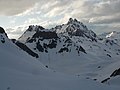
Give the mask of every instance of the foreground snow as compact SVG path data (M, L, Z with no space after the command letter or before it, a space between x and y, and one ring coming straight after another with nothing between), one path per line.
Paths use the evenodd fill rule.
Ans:
M88 79L82 78L79 76L71 76L62 74L48 69L44 67L45 66L40 63L41 62L31 57L26 53L21 50L16 46L7 38L5 34L1 34L0 32L0 40L3 40L6 42L2 42L0 41L0 90L119 90L120 88L111 86L104 85Z

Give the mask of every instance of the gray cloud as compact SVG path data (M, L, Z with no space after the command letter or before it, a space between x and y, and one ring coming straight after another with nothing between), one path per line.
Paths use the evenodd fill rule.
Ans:
M1 15L5 15L10 16L19 14L24 12L29 9L33 7L38 0L0 0L0 13Z
M28 10L33 8L37 2L37 7L36 13L38 12L42 12L40 13L44 14L44 17L50 18L62 15L64 16L61 18L66 18L66 16L71 17L77 18L84 21L85 20L89 20L86 22L98 23L99 21L100 25L102 23L110 23L112 20L112 24L114 20L114 22L119 22L120 6L120 0L49 0L51 1L45 0L0 0L0 14L8 15L15 15L20 14ZM33 11L34 13L34 8ZM29 11L28 13L30 13Z
M11 38L15 38L15 39L19 38L28 27L29 26L23 27L25 26L18 26L20 27L11 28L7 28L6 31L10 39Z
M90 23L97 24L109 24L116 23L120 23L120 13L117 13L119 14L105 16L94 17L89 20Z
M22 13L26 12L25 16L26 15L33 15L37 13L39 16L25 18L27 19L23 22L25 25L30 24L39 24L48 27L53 26L57 24L61 24L67 22L67 20L71 17L79 19L82 22L92 24L96 31L98 27L98 31L99 33L101 29L101 32L106 30L106 31L114 29L118 30L120 25L120 0L0 0L0 15L4 15L11 16L20 14L21 16L23 15ZM114 27L116 23L117 25L118 26ZM17 31L13 32L17 34ZM101 25L102 23L102 27ZM111 28L110 26L111 24ZM20 30L19 32L21 32ZM29 11L30 10L32 11ZM27 23L24 23L25 22Z
M96 5L94 9L94 13L98 14L99 15L106 15L113 14L120 13L120 8L119 10L120 6L120 0L104 0L104 1L97 4Z

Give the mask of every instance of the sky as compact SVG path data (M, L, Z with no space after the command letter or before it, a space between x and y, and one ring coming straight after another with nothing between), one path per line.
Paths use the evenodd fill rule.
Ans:
M67 22L69 18L75 18L87 25L88 27L98 34L105 32L114 31L120 31L120 0L0 0L0 26L4 28L5 28L6 31L10 39L11 38L16 38L16 39L21 36L24 31L25 31L27 27L25 26L34 25L40 25L46 28L50 28L56 26L54 25L62 24Z

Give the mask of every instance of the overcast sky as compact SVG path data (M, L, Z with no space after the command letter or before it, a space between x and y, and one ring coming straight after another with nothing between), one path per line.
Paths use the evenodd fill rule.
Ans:
M16 38L20 36L24 31L24 29L19 28L22 27L34 24L35 25L40 25L46 28L49 28L54 26L58 24L66 23L70 17L75 18L88 25L87 26L98 34L104 32L113 31L118 30L116 31L120 31L120 0L0 0L0 26L1 26L6 29L7 32L10 38ZM7 28L12 28L8 30ZM15 28L20 27L17 29Z

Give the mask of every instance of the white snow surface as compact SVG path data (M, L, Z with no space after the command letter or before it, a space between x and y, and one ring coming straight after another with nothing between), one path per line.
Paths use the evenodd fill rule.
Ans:
M0 34L0 39L1 41L4 37L5 43L2 43L0 40L0 90L119 90L120 88L118 87L110 86L101 84L94 81L83 78L78 77L76 76L68 75L53 71L49 69L46 69L43 64L39 63L41 62L37 60L21 50L10 41L5 35L6 34Z
M116 69L120 68L120 43L120 33L113 32L102 35L100 36L104 39L100 41L98 36L94 37L94 33L90 30L86 28L83 24L75 20L70 19L68 23L70 24L65 24L57 26L54 28L49 30L57 31L56 32L61 42L57 41L57 45L56 48L48 49L48 53L44 52L40 52L40 51L34 48L36 48L36 44L39 40L39 44L40 43L42 47L44 43L45 44L49 44L50 43L52 39L48 39L38 40L40 39L41 38L37 38L31 43L27 42L26 45L32 50L39 55L39 58L36 60L40 60L39 61L50 69L59 72L64 73L70 75L77 76L81 76L78 78L82 78L81 77L85 79L86 78L95 79L99 82L109 77ZM62 48L67 46L67 42L66 44L65 42L68 37L72 42L72 45L67 48L71 51L69 52L58 53L58 51ZM74 33L78 29L82 31L85 35L85 36L81 37L82 36L72 36L71 38L70 34L69 36L67 29L69 25L69 29L68 30L70 30ZM82 46L85 49L86 53L81 52L78 54L76 50L77 45L78 46ZM120 82L118 78L117 83L115 81L113 77L110 81L111 82L110 86L113 85L114 85L118 87ZM91 37L96 39L98 41L92 41ZM89 37L90 38L86 37L86 35L89 36ZM25 38L23 37L22 37L23 39ZM113 80L114 82L112 82ZM102 37L103 36L105 37Z

